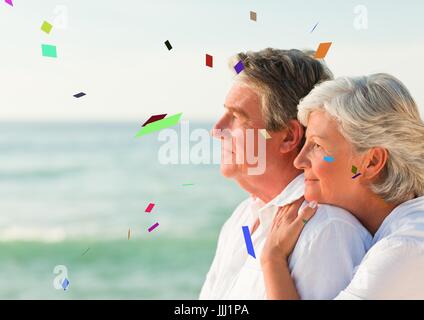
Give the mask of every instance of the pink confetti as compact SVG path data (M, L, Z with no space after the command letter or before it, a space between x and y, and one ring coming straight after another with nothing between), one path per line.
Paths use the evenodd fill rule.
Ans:
M150 203L145 210L145 212L150 213L153 208L155 205L154 203Z
M5 0L5 4L6 3L13 7L13 5L12 0Z

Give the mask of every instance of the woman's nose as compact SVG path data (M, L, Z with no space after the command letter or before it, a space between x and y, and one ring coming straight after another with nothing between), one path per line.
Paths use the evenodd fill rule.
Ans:
M293 165L298 169L302 170L306 169L309 165L309 161L307 158L307 153L306 146L305 144L295 159Z

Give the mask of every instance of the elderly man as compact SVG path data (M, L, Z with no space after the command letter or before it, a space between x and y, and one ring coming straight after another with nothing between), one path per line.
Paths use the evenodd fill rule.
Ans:
M278 50L269 48L258 52L239 53L230 65L241 61L245 69L235 76L236 80L226 97L224 114L214 127L213 136L222 139L221 131L229 132L232 148L228 148L228 144L222 143L222 155L233 160L241 159L245 161L221 161L221 172L225 177L233 179L252 196L240 204L221 229L215 256L200 294L200 299L267 299L260 258L259 259L275 215L280 208L289 206L304 195L305 178L302 172L294 167L293 162L304 143L304 129L297 119L297 106L300 100L308 94L316 84L332 78L332 74L323 63L311 57L310 53L297 50ZM371 236L359 222L345 210L325 205L320 205L314 217L307 223L289 260L289 269L302 299L332 299L350 282L354 270L365 254L371 242ZM246 133L253 130L256 137L260 138L258 131L265 128L270 137L265 142L266 165L260 174L250 172L252 165L243 154L252 142ZM242 226L249 228L255 254L248 255ZM238 139L240 132L244 134L244 139ZM303 206L317 204L304 202ZM245 144L240 146L240 140Z

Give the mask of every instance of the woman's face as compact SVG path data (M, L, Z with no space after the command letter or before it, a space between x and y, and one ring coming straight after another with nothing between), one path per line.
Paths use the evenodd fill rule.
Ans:
M357 173L361 173L361 158L358 156L354 156L354 149L351 143L343 137L338 128L337 122L329 116L329 114L323 110L317 110L310 114L307 126L306 135L306 142L293 164L299 169L304 170L305 176L305 198L309 201L315 200L319 202L341 206L345 205L348 199L355 199L355 195L361 187L360 185L361 177L351 178L355 175L352 171L352 165L358 169Z

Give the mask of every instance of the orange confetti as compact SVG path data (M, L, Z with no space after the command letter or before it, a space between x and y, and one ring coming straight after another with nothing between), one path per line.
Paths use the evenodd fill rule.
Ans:
M320 43L320 44L316 52L315 57L317 59L324 59L328 52L332 44L332 42L327 42L323 43Z

